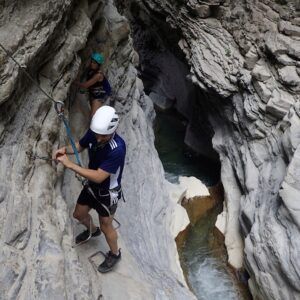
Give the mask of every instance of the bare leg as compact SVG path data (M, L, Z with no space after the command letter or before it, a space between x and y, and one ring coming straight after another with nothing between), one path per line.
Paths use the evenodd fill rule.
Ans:
M76 205L75 209L73 213L73 217L79 221L81 223L89 230L90 230L90 225L91 223L92 233L96 231L97 227L94 224L92 218L89 213L90 209L91 209L89 206L85 205L76 204Z
M91 118L92 118L98 108L99 108L104 104L101 101L97 100L92 100L90 101L91 111Z
M112 253L118 255L119 250L117 242L118 237L117 233L112 224L113 220L113 216L107 217L103 217L99 216L99 219L101 230L104 234L107 242L109 246Z

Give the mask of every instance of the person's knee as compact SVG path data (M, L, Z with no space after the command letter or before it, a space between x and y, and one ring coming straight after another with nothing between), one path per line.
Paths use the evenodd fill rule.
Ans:
M110 229L110 228L107 224L101 223L100 224L100 228L101 230L104 234L109 233Z
M83 218L84 220L85 215L80 212L81 211L75 210L73 213L73 217L78 220L81 221Z
M78 219L80 218L78 217L80 217L78 212L75 210L73 213L73 218Z
M77 203L75 208L73 212L73 217L78 220L81 221L85 218L88 217L88 216L90 209L87 205L81 205Z

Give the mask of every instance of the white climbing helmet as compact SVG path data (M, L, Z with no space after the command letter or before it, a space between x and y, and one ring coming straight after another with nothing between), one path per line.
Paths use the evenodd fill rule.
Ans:
M110 106L101 106L95 113L93 117L91 122L90 129L94 132L98 134L104 135L108 135L114 133L119 123L119 118L114 108Z

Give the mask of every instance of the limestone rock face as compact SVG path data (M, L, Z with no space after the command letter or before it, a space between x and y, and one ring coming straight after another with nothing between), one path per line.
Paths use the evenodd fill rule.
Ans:
M89 110L84 95L75 96L71 83L82 70L92 50L102 51L106 58L104 69L114 89L114 95L107 104L114 104L121 117L120 133L128 144L126 165L123 184L126 203L121 203L116 216L122 225L119 232L123 258L115 272L103 276L93 268L104 259L99 255L88 260L89 256L99 250L108 251L103 236L77 248L72 248L73 231L77 228L72 220L72 211L81 186L70 171L65 172L62 167L40 159L33 159L34 154L51 157L52 150L68 142L62 122L58 118L51 102L4 53L0 50L0 70L1 78L0 101L0 252L0 299L109 299L195 299L186 286L179 264L174 235L183 228L174 225L175 212L182 209L176 202L171 201L165 184L163 170L153 143L152 123L154 116L152 101L143 93L143 84L137 77L136 65L138 57L132 46L127 19L118 13L112 1L48 1L35 1L1 1L0 30L0 41L13 56L46 91L56 99L65 102L65 114L70 116L73 134L78 138L88 127ZM82 154L83 164L87 163L87 156Z
M226 198L223 227L225 234L225 242L228 248L229 262L237 268L245 266L250 275L250 287L255 299L300 299L299 276L299 213L300 187L298 183L299 145L299 68L300 64L299 17L299 1L271 1L267 0L251 1L201 1L143 0L141 1L126 1L128 8L135 5L134 13L147 24L168 24L169 31L165 30L166 40L173 33L177 35L178 44L190 68L188 77L201 92L194 103L191 124L197 128L204 110L214 130L213 145L219 154L222 165L222 177Z

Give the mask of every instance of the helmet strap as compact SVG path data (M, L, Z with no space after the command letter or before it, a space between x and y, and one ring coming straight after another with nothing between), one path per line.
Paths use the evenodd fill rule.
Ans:
M92 58L91 59L92 61L96 63L99 68L100 68L101 64L100 64L95 60Z
M114 137L115 135L115 131L112 135L112 137L107 141L103 143L101 142L97 142L97 144L93 147L92 148L93 151L98 151L96 150L104 148Z
M98 143L94 146L93 146L91 150L96 151L99 149L103 149L108 143L109 141L103 143L99 142L96 142Z

